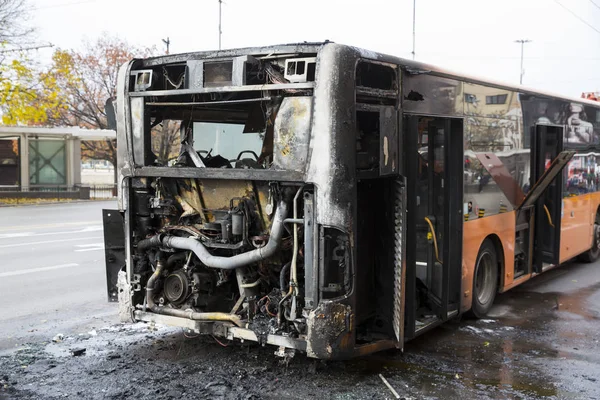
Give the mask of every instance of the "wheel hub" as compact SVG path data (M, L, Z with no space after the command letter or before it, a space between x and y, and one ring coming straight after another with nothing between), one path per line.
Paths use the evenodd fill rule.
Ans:
M477 270L476 282L475 287L477 295L477 300L482 304L487 304L493 295L493 272L492 259L490 253L483 253L479 259L479 264Z

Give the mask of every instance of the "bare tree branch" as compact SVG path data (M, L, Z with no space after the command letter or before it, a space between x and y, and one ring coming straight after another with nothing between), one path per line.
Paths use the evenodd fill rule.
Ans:
M27 0L0 0L0 44L15 45L24 45L34 32L34 29L28 26L27 23L30 17L28 4Z

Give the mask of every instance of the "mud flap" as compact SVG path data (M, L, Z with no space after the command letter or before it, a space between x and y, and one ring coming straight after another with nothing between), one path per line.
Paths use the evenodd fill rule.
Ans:
M125 265L125 247L124 222L123 215L117 210L111 210L103 209L103 216L104 237L105 255L105 259L108 302L118 302L118 290L117 285L119 272Z

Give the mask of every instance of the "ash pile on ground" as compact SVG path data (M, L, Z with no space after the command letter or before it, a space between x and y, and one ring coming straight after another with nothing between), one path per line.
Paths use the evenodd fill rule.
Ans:
M152 331L147 324L116 325L77 335L57 335L44 342L24 343L13 349L0 353L0 399L125 399L178 399L183 398L206 399L394 399L393 395L380 378L382 374L402 398L484 399L499 398L535 399L540 398L600 398L599 344L593 336L557 339L553 311L548 307L545 324L528 324L526 319L486 320L449 323L407 344L407 352L389 351L349 361L322 362L310 359L299 353L286 364L274 355L276 348L254 344L222 341L218 343L213 337L191 337L179 329L161 327ZM598 324L592 324L588 329L597 331Z

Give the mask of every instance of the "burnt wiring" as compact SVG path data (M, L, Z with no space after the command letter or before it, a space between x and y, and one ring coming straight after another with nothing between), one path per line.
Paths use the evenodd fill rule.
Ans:
M264 63L264 69L267 75L269 82L275 84L287 84L291 83L284 77L284 75L269 63ZM302 91L300 90L290 89L286 89L285 92L288 93L297 93Z
M170 78L168 72L164 66L163 67L163 75L167 82L172 85L175 89L179 89L182 85L184 81L185 77L185 72L182 73L177 80L179 81L175 84Z
M191 335L187 335L189 334L184 330L182 332L184 337L188 339L193 339L197 338L201 336L200 334Z
M271 83L278 84L285 84L290 82L284 77L284 76L281 72L276 69L269 63L265 63L264 65L264 69Z
M261 298L257 303L257 305L262 313L264 314L265 313L272 317L276 317L278 313L274 312L271 312L271 311L270 307L271 303L277 304L278 299L272 294L268 294Z
M213 335L211 335L214 340L220 345L223 347L228 347L229 344L225 344L223 343L219 340Z

